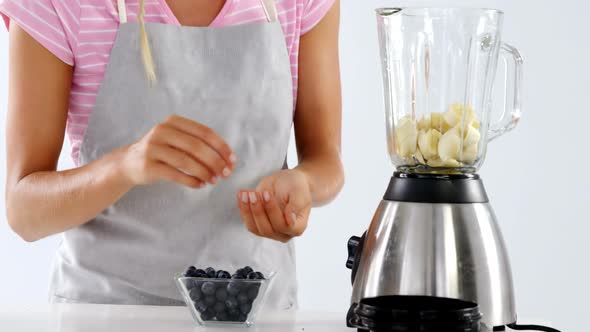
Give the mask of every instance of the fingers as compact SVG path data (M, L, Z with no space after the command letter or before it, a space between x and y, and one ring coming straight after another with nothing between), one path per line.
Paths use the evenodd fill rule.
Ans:
M194 177L188 175L179 170L164 163L158 162L152 165L152 169L150 169L150 173L151 172L157 173L159 178L195 189L203 187L205 183Z
M285 233L288 229L288 225L278 201L270 191L263 191L262 195L264 203L264 208L273 227L277 232Z
M262 204L261 204L259 195L255 192L248 192L248 199L252 215L257 227L258 231L258 235L265 237L273 237L274 231L267 217Z
M261 236L251 211L249 202L248 193L244 191L239 191L237 197L238 201L238 205L240 212L241 217L248 231L256 235Z
M213 184L217 182L216 177L205 167L201 163L194 159L189 155L179 150L167 146L159 145L150 146L149 157L160 162L175 168L182 173L187 173L187 175L195 178L203 182L207 182Z
M279 232L290 237L297 237L302 235L307 226L307 217L304 212L297 213L294 207L287 205L284 210L280 207L279 199L275 197L269 192L263 194L265 197L265 208L275 231Z
M207 127L202 124L196 122L179 116L173 115L168 118L166 122L175 128L188 134L199 138L212 148L225 160L227 164L232 165L236 162L236 158L231 149L224 140L215 133L212 129Z
M292 236L296 237L302 235L305 230L307 226L307 222L311 208L311 199L307 199L305 196L294 195L290 196L289 201L285 208L283 212L284 217L288 226L287 229L282 233Z
M265 209L261 194L257 192L250 192L249 194L250 208L258 229L261 236L277 240L277 241L286 242L291 238L275 230L272 223L269 218Z
M149 184L162 179L182 183L191 187L201 187L200 183L216 184L220 178L228 178L235 167L236 157L228 145L212 129L191 120L177 116L170 116L166 121L157 125L148 133L137 142L125 147L122 161L126 177L135 185L142 185ZM155 172L156 168L160 172Z
M273 224L269 218L265 209L265 205L261 194L253 191L241 191L239 194L240 206L240 210L243 219L249 231L259 236L260 236L276 240L282 242L288 242L291 238L291 237L276 231L273 227Z
M229 163L210 146L200 139L168 126L164 125L157 128L153 140L157 143L170 146L189 155L195 160L203 165L208 170L211 178L216 177L228 177L235 166Z

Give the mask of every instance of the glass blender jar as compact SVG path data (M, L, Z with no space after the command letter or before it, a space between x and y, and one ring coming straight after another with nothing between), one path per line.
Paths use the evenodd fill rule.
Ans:
M474 174L483 163L486 151L487 143L515 127L519 120L521 111L522 58L517 50L501 41L503 15L502 11L486 9L435 8L377 8L378 27L383 76L388 148L391 160L398 171L403 173L460 174ZM506 88L504 108L499 119L492 123L492 95L499 57L506 63Z

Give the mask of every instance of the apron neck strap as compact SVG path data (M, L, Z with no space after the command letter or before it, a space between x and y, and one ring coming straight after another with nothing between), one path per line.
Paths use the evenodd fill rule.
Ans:
M126 23L127 21L127 14L125 0L117 0L117 5L119 17L119 22L122 23Z
M278 15L275 0L260 0L261 3L266 15L268 21L270 22L274 22L278 20Z

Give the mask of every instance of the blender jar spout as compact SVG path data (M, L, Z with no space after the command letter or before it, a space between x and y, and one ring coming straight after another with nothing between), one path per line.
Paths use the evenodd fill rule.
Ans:
M380 8L376 9L376 11L377 15L384 16L389 16L397 13L403 10L403 8L400 8L392 7L390 8Z

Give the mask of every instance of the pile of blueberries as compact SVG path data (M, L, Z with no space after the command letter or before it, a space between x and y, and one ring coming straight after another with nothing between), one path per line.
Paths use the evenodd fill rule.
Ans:
M245 322L252 308L253 303L259 295L259 290L262 282L256 282L253 280L264 280L265 278L261 272L257 272L248 266L238 269L232 276L226 271L221 270L217 271L211 267L204 270L190 266L184 274L184 277L203 278L202 280L186 279L184 281L187 290L196 310L200 313L201 320L206 321Z

